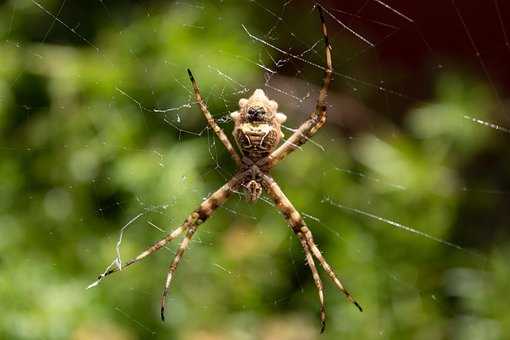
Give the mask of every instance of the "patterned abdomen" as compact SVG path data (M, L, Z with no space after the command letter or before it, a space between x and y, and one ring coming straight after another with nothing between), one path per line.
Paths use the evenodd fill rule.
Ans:
M254 161L268 156L273 149L280 143L280 131L276 130L271 124L259 124L257 125L249 123L245 123L234 130L234 136L243 154Z

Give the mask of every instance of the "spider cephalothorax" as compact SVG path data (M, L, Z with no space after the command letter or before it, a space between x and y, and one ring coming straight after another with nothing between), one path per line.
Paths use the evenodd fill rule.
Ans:
M286 121L286 116L282 113L277 112L278 105L274 100L270 100L261 89L256 89L250 98L247 99L243 98L239 100L239 111L231 113L234 124L233 136L243 155L242 162L242 168L247 169L249 174L242 184L246 194L247 201L254 202L262 195L262 179L260 175L262 170L254 163L266 157L278 146L283 135L281 131L281 124Z
M115 261L90 287L97 285L105 276L118 271L143 259L163 247L182 233L185 235L169 268L161 301L161 316L164 321L165 302L173 275L182 257L198 227L208 219L218 207L222 205L237 189L244 188L249 201L255 202L265 190L283 215L301 243L318 292L321 306L320 314L323 332L326 318L324 303L323 286L314 261L316 259L340 291L344 293L348 300L361 309L359 305L344 287L316 245L310 230L301 216L269 173L270 169L292 152L308 141L326 122L326 98L332 75L331 47L328 39L326 27L320 5L317 5L321 20L321 26L326 48L326 58L325 75L316 105L315 110L285 142L279 145L282 138L281 125L287 118L284 114L277 112L278 106L276 102L267 98L263 90L257 89L250 98L239 100L240 110L231 114L235 125L233 134L241 152L240 156L208 110L206 105L200 94L198 86L190 70L188 72L194 91L197 103L211 127L228 151L238 167L238 172L225 184L205 200L185 220L182 225L131 260L121 266L120 261Z
M268 156L280 142L283 135L281 131L281 124L286 121L286 116L282 113L277 112L278 104L273 100L269 100L262 89L257 89L249 99L242 98L239 102L240 111L230 113L235 125L233 133L235 140L245 157L255 161Z

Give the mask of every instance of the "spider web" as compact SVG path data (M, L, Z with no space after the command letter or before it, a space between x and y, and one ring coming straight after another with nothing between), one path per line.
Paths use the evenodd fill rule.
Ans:
M8 236L25 248L32 234L14 231L17 224L33 227L41 218L47 225L32 233L59 252L37 246L17 268L8 268L15 281L41 261L34 275L42 275L48 282L3 290L25 302L24 291L38 291L35 306L2 319L3 335L25 339L28 327L49 338L90 337L95 334L113 334L121 338L167 338L170 332L179 338L314 338L318 336L318 300L299 243L267 197L250 206L239 192L198 231L177 272L168 301L170 320L161 325L157 312L165 272L179 242L175 241L143 262L110 277L94 290L82 291L105 266L118 267L177 226L202 201L235 173L234 165L196 106L185 68L192 68L213 115L230 136L230 112L237 110L239 100L261 87L289 118L283 129L287 138L314 108L324 69L324 49L315 4L301 1L192 2L184 1L118 5L102 0L90 3L30 0L3 3L1 34L6 66L0 69L0 113L12 110L22 117L6 126L22 136L6 133L0 151L13 167L3 170L9 177L22 167L34 168L28 187L14 201L42 207L28 209L35 217L23 219L14 213L4 218ZM486 301L502 289L497 285L509 277L506 270L498 277L493 253L510 242L497 240L505 231L510 184L504 175L509 163L504 147L510 138L510 115L507 102L510 8L503 1L481 2L436 1L422 5L393 0L322 2L333 47L334 83L329 95L328 126L274 170L274 177L308 223L329 262L368 312L360 315L336 292L323 271L328 313L327 337L404 338L412 336L498 339L509 326ZM25 88L50 93L35 102ZM46 316L48 325L34 325L33 318ZM86 19L85 9L97 15L95 23ZM78 321L68 310L87 316ZM16 193L14 180L5 193ZM49 172L43 162L54 162ZM53 167L57 160L66 166Z

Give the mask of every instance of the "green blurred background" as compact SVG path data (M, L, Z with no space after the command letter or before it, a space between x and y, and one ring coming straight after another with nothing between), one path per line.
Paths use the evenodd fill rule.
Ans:
M317 14L309 1L48 1L0 1L0 339L17 339L504 339L510 335L508 304L510 241L510 181L509 132L475 122L472 118L510 127L508 104L509 69L505 22L510 24L508 4L426 2L390 1L393 11L374 1L323 1L333 44L335 79L330 95L329 124L310 143L280 164L273 174L296 207L303 213L327 259L366 310L359 314L320 271L326 288L327 328L320 336L317 293L298 241L274 207L263 200L252 206L236 195L201 228L179 267L170 292L166 323L159 320L159 301L167 268L178 242L127 270L112 276L93 289L85 290L115 257L120 230L138 215L125 231L119 253L125 261L174 228L207 196L235 172L235 167L194 104L185 68L192 68L215 117L230 134L229 112L236 110L238 99L262 87L289 117L287 126L294 129L313 108L322 76L323 54ZM340 20L374 43L373 48L342 28ZM393 10L409 15L411 22Z

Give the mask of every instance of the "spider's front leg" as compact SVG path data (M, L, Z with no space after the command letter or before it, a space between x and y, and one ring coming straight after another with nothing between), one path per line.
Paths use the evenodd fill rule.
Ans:
M299 213L285 195L281 189L271 176L263 174L263 182L265 188L277 207L283 215L291 228L300 240L306 254L308 263L313 274L315 283L319 291L319 295L321 303L321 313L322 329L324 329L325 323L325 317L322 285L314 264L313 259L310 255L310 251L315 256L328 275L338 288L346 297L353 304L362 312L361 306L357 303L349 292L345 288L314 242L312 234Z
M320 16L321 24L321 29L324 37L326 65L324 68L324 75L323 82L316 105L315 111L311 113L306 121L280 146L275 150L263 161L259 165L269 168L273 167L290 153L304 144L325 124L327 116L327 105L326 100L328 91L331 83L333 71L331 51L331 47L321 5L316 4Z
M191 82L193 86L195 97L197 101L197 104L205 116L208 123L221 141L224 145L227 150L238 166L241 166L241 159L235 150L230 141L224 132L219 126L214 119L208 109L200 93L200 91L196 81L190 69L188 69L188 74Z

